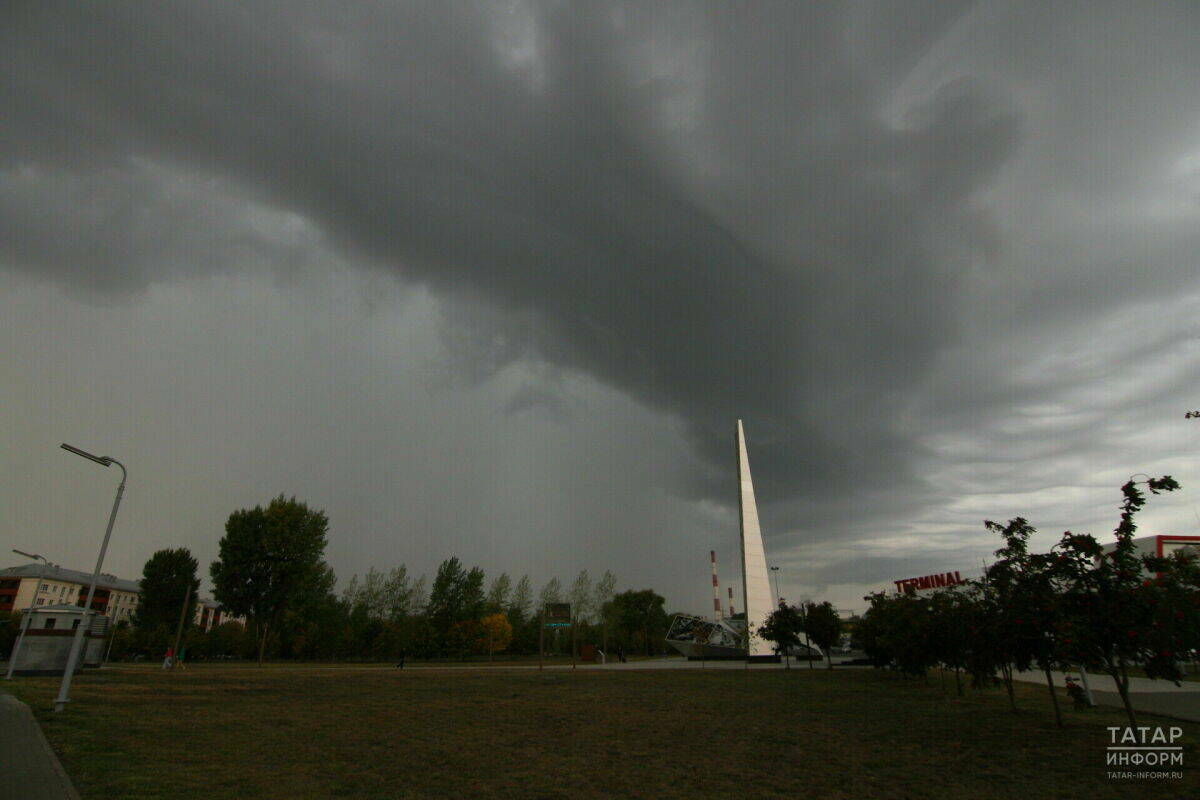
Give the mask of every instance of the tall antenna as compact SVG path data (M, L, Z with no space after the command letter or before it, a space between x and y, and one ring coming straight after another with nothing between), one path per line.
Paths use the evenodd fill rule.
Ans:
M728 589L728 603L729 613L732 618L735 614L735 611L733 603L733 588L731 585Z

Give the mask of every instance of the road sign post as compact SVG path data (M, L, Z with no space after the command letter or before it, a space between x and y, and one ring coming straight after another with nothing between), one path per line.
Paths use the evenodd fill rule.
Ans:
M544 651L544 632L547 627L555 628L568 627L573 627L571 617L571 605L567 603L548 603L543 605L541 613L541 623L539 627L539 669L543 669ZM573 640L572 639L572 666L575 667Z

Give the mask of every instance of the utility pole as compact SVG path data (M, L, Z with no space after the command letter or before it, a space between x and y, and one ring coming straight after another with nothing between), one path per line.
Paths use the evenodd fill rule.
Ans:
M545 604L542 605L540 614L539 637L539 671L543 670L544 666L544 641L545 619Z
M175 661L172 663L179 663L179 650L182 634L192 590L191 581L187 580L180 616L175 637L173 650L175 655Z

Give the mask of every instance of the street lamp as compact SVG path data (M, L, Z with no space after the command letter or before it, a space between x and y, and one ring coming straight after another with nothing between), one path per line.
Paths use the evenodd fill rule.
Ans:
M86 631L90 626L93 599L118 509L126 484L127 472L123 464L111 457L95 455L63 443L61 448L106 467L116 464L122 469L122 479L118 487L105 534L87 596L81 621L75 632L59 692L55 701L54 712L61 712L69 700L69 691L75 669L80 660Z
M771 566L770 569L773 574L775 584L776 604L776 608L778 607L778 603L784 599L780 595L778 584L778 573L781 567L775 566Z
M12 680L18 654L30 624L30 618L41 592L43 583L47 568L47 559L40 555L26 552L13 548L12 552L30 558L41 560L42 564L38 577L34 595L29 604L29 610L24 616L19 637L10 655L6 676L6 680Z

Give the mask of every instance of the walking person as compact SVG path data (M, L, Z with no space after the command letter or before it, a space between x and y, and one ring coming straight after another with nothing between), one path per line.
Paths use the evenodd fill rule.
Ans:
M163 670L172 669L174 653L173 647L168 646L165 652L162 667Z
M186 646L182 646L175 658L173 666L181 670L185 670L186 669L184 661L186 650Z

